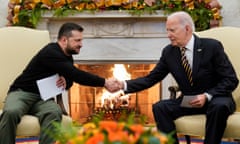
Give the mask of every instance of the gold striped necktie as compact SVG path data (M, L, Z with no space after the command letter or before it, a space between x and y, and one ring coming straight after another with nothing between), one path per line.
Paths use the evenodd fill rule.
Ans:
M186 57L185 52L187 48L183 47L181 49L180 47L181 52L181 56L182 58L181 57L182 63L182 64L187 75L189 81L192 87L193 83L192 78L192 70L188 61Z

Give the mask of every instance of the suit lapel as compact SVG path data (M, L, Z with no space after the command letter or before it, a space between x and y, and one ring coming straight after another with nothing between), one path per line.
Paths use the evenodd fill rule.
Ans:
M181 62L181 55L180 48L178 47L173 47L175 52L172 54L175 54L171 57L175 58L175 62L177 62L174 64L179 64L178 67L181 67L183 73L184 71L184 69Z
M204 48L201 46L201 42L200 38L195 35L193 36L195 37L194 46L193 61L193 66L192 70L193 82L194 80L194 79L197 74L200 64L203 51Z

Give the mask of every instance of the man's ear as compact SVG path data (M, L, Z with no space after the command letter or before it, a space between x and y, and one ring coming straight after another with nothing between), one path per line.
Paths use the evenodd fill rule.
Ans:
M58 41L60 43L61 47L64 47L64 49L67 45L67 40L68 40L66 36L62 36Z
M66 44L67 42L67 37L66 36L62 36L60 39L61 43Z
M186 25L185 28L187 32L190 32L192 28L191 27L190 25Z

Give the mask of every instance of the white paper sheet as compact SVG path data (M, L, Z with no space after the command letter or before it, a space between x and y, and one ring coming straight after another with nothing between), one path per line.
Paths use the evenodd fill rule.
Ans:
M37 84L40 92L40 95L43 100L47 100L54 97L59 94L63 92L64 92L64 88L62 87L57 87L56 84L57 79L58 81L59 76L60 75L57 74L53 75L49 77L43 79L37 80Z
M182 100L181 105L183 107L187 107L191 108L193 106L189 104L189 102L197 97L196 95L184 95Z

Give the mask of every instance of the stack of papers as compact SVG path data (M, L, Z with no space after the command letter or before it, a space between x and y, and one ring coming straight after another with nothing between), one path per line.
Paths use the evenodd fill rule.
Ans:
M43 79L37 80L38 90L39 88L41 98L44 100L49 100L47 99L53 98L57 95L62 93L63 91L64 93L64 88L62 87L57 87L56 83L59 78L59 76L60 75L56 74L54 75L53 75L49 77Z
M193 106L189 104L189 102L197 97L196 95L184 95L182 100L181 105L182 107L186 107L190 108Z

